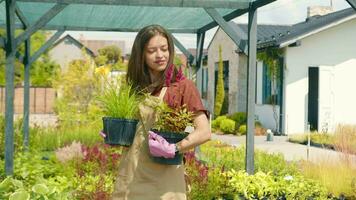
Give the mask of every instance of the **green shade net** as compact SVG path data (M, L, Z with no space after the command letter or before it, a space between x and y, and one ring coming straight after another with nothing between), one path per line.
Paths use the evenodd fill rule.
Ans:
M212 19L205 11L204 8L178 7L164 7L142 6L103 5L85 4L69 4L44 27L44 29L59 29L64 27L68 30L93 30L132 31L136 31L147 25L154 24L159 24L170 30L177 32L196 32L196 30L214 21ZM54 3L30 2L23 2L17 1L18 6L30 24L33 24L42 16L56 4ZM222 17L238 9L246 9L248 5L244 2L251 2L248 0L236 0L234 1L242 2L241 7L232 9L221 8L217 10ZM0 3L0 25L5 26L5 2ZM21 25L18 19L16 24Z

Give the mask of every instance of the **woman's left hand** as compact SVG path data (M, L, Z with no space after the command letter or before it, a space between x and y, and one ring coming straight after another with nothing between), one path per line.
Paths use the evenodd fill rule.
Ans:
M163 137L151 131L149 131L148 139L149 139L148 143L149 145L149 149L151 154L156 157L173 158L175 155L175 148L176 150L175 144L171 144L166 141Z

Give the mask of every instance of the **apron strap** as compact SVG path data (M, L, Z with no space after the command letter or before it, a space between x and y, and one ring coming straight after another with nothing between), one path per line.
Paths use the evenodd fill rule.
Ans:
M159 97L160 100L162 101L167 90L167 87L163 87L161 90Z

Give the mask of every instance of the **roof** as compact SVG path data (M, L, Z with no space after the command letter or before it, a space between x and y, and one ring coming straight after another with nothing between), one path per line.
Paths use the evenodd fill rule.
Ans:
M67 35L56 41L51 48L53 48L57 46L59 44L65 41L65 40L69 40L70 41L79 48L81 49L84 48L87 53L91 56L93 57L95 56L92 50L87 47L77 40L68 34Z
M284 47L312 34L314 34L325 29L338 25L340 23L356 18L356 12L351 7L346 9L342 10L325 15L321 16L314 16L309 18L305 21L292 25L281 25L265 24L257 25L257 45L258 49L262 49L271 46L275 46ZM247 24L237 24L231 21L229 23L235 31L241 38L241 40L247 41Z
M274 38L280 34L278 33L287 32L291 27L291 25L278 25L260 24L262 25L257 25L257 44L268 43L269 41L273 41ZM247 36L248 28L247 24L238 24L234 22L230 21L231 22L228 22L236 33L240 36L241 40L243 40L247 41L248 37ZM213 38L208 46L209 49L211 43L215 37L215 35L214 34ZM218 32L217 30L215 34Z
M179 33L192 33L203 32L218 25L205 10L207 8L216 8L219 14L225 18L225 20L230 20L247 12L251 3L258 8L276 0L60 0L17 0L16 2L18 9L26 19L30 25L35 24L45 13L56 16L43 26L42 29L49 30L58 30L62 29L69 30L77 30L86 31L86 30L109 31L136 32L143 27L152 24L159 24L163 26L171 32ZM5 27L5 0L0 3L0 26ZM18 27L22 27L19 18L15 21Z
M280 47L284 47L312 34L314 34L326 29L326 28L330 28L346 21L356 18L356 12L351 7L346 9L342 10L325 15L321 16L314 16L310 18L303 22L295 24L286 29L279 31L271 36L270 40L262 41L262 40L258 43L258 47L261 48L267 46L275 45Z

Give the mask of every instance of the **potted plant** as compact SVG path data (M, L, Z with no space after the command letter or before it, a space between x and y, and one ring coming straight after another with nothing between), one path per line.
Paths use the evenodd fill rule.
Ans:
M187 126L192 126L193 116L193 112L189 111L185 105L180 107L174 108L169 107L166 103L162 103L156 108L157 112L157 119L152 131L163 137L165 139L171 144L176 143L184 139L188 135L185 131ZM174 158L156 157L152 156L153 161L163 164L172 165L177 165L181 164L182 160L182 154L177 151Z
M133 89L132 85L123 81L119 77L119 79L110 81L106 80L104 86L103 90L100 94L97 99L101 108L102 108L105 117L102 118L103 122L103 130L101 133L104 138L105 144L116 145L129 146L132 144L135 134L138 121L137 117L138 109L138 105L141 99L141 95Z

